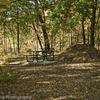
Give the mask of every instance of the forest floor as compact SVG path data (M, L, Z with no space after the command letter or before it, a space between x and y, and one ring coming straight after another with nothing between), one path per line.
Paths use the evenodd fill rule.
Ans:
M54 64L49 64L49 65L46 63L42 65L27 64L25 65L8 65L0 67L1 68L0 73L0 100L100 100L100 51L99 51L94 48L89 47L89 46L76 45L69 48L63 52L58 56L58 61ZM3 75L1 74L4 73Z
M5 69L7 71L15 73L17 78L13 80L5 81L0 81L0 100L100 100L100 63L80 63L76 64L61 64L57 65L41 66L17 66L7 67L7 66L2 69ZM11 99L6 99L6 98L10 98ZM14 99L15 98L17 99Z

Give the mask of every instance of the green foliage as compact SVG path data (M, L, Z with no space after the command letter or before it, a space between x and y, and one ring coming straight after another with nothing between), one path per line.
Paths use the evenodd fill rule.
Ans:
M90 18L91 12L91 0L78 0L80 1L76 2L76 9L81 16L88 17Z
M33 50L32 49L28 49L27 52L28 54L32 55Z
M43 33L42 30L43 27L41 26L47 26L45 27L48 34L49 35L51 36L53 33L54 37L54 39L57 35L57 42L59 42L60 35L65 35L64 38L73 34L73 39L79 36L79 40L83 40L81 38L82 27L81 29L81 22L83 17L85 18L85 22L84 24L86 33L91 33L89 32L90 22L91 24L90 20L92 15L92 7L93 3L92 0L10 0L9 8L5 8L5 10L1 10L0 13L0 27L1 33L5 34L7 39L9 38L11 41L11 45L12 43L12 39L14 39L15 43L15 47L17 44L17 25L19 25L20 41L20 45L23 45L29 37L34 38L33 35L33 23L39 33ZM96 30L99 30L99 24L100 20L98 20L98 22L96 26L95 27ZM39 37L42 38L41 41L43 38L43 34L39 34ZM97 10L97 18L99 15L99 9L98 9ZM91 34L86 34L86 35L87 37ZM70 38L68 37L65 39L67 40ZM40 21L41 17L43 22ZM63 39L62 38L62 42L63 44L63 40L66 41ZM98 3L98 8L100 4ZM52 41L53 40L49 41L52 42ZM68 44L67 41L66 44ZM58 43L57 45L59 46ZM80 33L80 37L79 35ZM35 41L34 39L33 41Z
M17 77L15 73L11 72L3 71L5 72L1 72L0 75L0 81L12 81L16 80Z

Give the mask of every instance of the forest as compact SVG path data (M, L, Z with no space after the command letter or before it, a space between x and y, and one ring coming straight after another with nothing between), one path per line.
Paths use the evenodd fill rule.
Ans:
M7 3L9 4L1 4L0 15L0 38L1 54L5 55L14 54L24 53L28 51L30 49L35 50L42 49L40 50L47 49L49 49L48 50L52 48L60 52L69 47L70 46L77 44L88 44L92 47L97 47L95 48L100 49L100 35L99 37L100 29L100 7L99 0L71 0L10 0L12 1Z
M0 100L4 100L8 98L10 100L24 100L100 100L100 88L99 84L100 80L100 0L0 0ZM13 98L12 96L16 96Z

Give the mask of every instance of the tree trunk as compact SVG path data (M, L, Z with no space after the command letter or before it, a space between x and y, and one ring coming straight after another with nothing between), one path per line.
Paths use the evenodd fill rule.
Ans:
M17 34L17 53L19 56L20 50L20 41L19 43L20 39L19 34L20 36L19 24L18 20L19 18L19 11L17 9L17 30L16 28Z
M90 46L93 47L95 46L95 35L94 37L95 30L95 26L96 20L95 22L96 18L96 12L97 4L97 0L93 0L92 15L91 20L90 32L91 30L90 39Z
M37 0L34 1L35 2L36 11L37 11L37 16L40 23L41 23L41 28L42 28L43 36L44 37L44 42L45 42L45 50L48 50L49 51L50 50L50 43L49 43L49 38L48 38L48 35L46 30L46 25L45 25L46 23L45 23L45 18L43 20L42 14L38 6L39 5ZM44 17L45 17L45 16Z
M5 28L6 23L4 21L3 26L3 31L4 39L3 43L4 47L4 54L8 53L7 52L7 47L6 34L6 28L5 30L6 26Z
M53 46L54 42L54 40L53 36L54 38L53 34L51 34L50 39L51 48L53 48L54 44Z
M99 25L100 13L100 8L99 8L97 21L96 25L97 27L97 32L98 38L97 36L98 45L97 43L98 47L98 51L100 48L99 49L100 44L99 40L100 38L100 32Z
M12 52L12 44L9 36L8 38L9 44L9 48L8 50L11 54Z
M71 32L70 35L71 33L70 38L70 46L74 45L73 44L73 39L72 30Z
M61 53L62 50L62 41L61 43L62 39L61 41L61 36L60 34L59 43L60 49L59 47Z
M76 44L80 43L79 42L79 33L77 31L76 35L77 33L76 40Z
M13 46L13 50L14 54L16 54L16 50L14 38L12 35Z
M98 28L98 51L100 48L100 42L99 39L100 41L100 36L99 32L100 32Z
M41 27L42 27L43 36L44 38L45 46L45 50L48 50L49 52L50 48L50 45L47 32L46 30L46 26L45 23L42 18L42 15L39 15L39 20L42 25Z
M19 33L20 35L19 28L19 23L17 23L17 52L19 56L20 50L20 43L19 40L20 42Z
M82 34L83 42L84 46L86 43L85 30L84 22L85 20L84 16L82 16Z
M43 51L43 47L39 36L37 32L37 30L34 24L32 24L36 34L37 38L39 42L39 44L41 48L42 52Z

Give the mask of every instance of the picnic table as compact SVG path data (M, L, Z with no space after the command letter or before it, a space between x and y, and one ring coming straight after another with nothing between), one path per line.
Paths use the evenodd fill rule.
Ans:
M29 55L27 55L27 59L28 63L30 61L35 61L35 59L38 63L39 60L44 60L42 61L46 60L49 61L54 60L54 50L46 51L48 50L40 50L36 51L33 51L29 52Z

